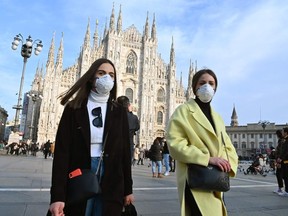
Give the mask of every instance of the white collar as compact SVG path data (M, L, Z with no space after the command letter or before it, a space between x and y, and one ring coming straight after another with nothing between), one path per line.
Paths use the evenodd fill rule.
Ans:
M106 103L108 101L109 97L110 94L106 95L102 95L92 90L91 89L88 99L91 101L101 103Z

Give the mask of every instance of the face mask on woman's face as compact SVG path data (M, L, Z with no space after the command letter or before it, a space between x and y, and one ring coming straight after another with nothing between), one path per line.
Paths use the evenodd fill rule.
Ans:
M96 92L102 95L106 95L109 94L109 93L112 89L114 85L114 81L111 77L111 76L107 74L105 75L104 75L96 79L95 84Z
M211 101L214 95L214 90L210 84L207 83L203 85L197 90L196 94L200 100L204 103L207 103Z

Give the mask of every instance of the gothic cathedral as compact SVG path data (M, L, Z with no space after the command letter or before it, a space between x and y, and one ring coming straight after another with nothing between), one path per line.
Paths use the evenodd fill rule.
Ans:
M60 103L57 97L74 84L76 80L84 74L95 60L102 57L110 59L115 65L117 73L118 84L117 91L118 96L125 95L129 98L134 108L134 112L138 117L140 121L140 128L135 143L144 144L149 147L156 137L165 135L165 129L168 123L169 118L177 106L184 102L189 98L194 96L191 90L193 76L196 70L190 62L187 92L182 83L182 73L180 81L176 79L176 68L173 38L172 39L169 64L165 63L158 51L158 41L157 37L155 16L154 14L153 21L150 32L148 13L142 35L133 24L128 29L122 29L122 13L120 8L118 18L116 23L114 12L114 7L113 5L109 26L106 25L102 38L98 32L98 21L96 21L96 28L91 40L90 27L90 21L89 19L83 45L75 64L67 68L63 69L63 56L64 52L63 33L55 61L54 55L55 49L55 33L53 36L46 65L46 73L44 77L42 88L43 97L40 109L40 114L38 124L37 142L41 144L48 140L54 141L61 115L64 107Z

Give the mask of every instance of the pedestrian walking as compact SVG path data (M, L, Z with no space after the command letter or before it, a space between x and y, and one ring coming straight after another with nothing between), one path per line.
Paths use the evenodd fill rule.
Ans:
M139 152L139 158L137 164L138 166L141 162L141 165L144 165L145 149L145 145L143 143L139 149L140 154Z
M162 139L161 137L157 137L153 142L153 143L150 148L149 153L150 160L152 161L152 177L154 178L159 177L157 178L161 178L165 177L162 175L162 152L163 148L161 144ZM156 171L156 165L157 166L158 174Z
M202 69L193 75L192 85L192 89L197 98L191 99L177 108L172 115L170 119L166 136L170 154L176 160L177 172L177 183L179 198L181 206L181 216L226 216L227 212L223 197L223 193L218 191L209 191L198 189L192 189L188 186L187 179L187 174L188 164L195 164L205 166L209 164L216 165L221 171L228 172L232 178L236 175L238 163L238 156L234 147L226 131L225 125L220 115L214 111L210 104L218 85L217 77L213 71L209 69ZM209 203L209 209L207 206Z
M162 141L163 145L163 152L162 150L164 164L165 166L165 171L164 176L168 176L170 174L169 171L170 173L170 168L169 164L170 156L168 146L165 138L163 137Z
M282 147L285 141L285 140L283 136L282 130L277 130L276 133L278 139L278 143L276 147L275 153L276 163L276 176L278 187L277 189L272 192L279 194L284 192L283 189L284 185L283 180L283 174L281 166L281 161L280 156L281 158L281 153Z
M65 106L58 128L55 142L54 157L52 169L52 178L50 210L53 216L121 216L123 207L132 203L134 199L132 192L131 157L129 138L129 127L127 117L127 111L120 105L116 101L116 90L117 86L116 71L113 63L109 59L102 58L96 60L82 77L66 92L61 97L61 104ZM103 155L103 161L100 168L101 193L96 195L89 200L70 205L66 203L68 193L67 188L68 174L78 169L90 169L95 173L100 160L100 155ZM102 149L105 138L105 148Z
M279 162L281 163L282 176L284 181L285 186L285 190L282 192L278 193L279 195L284 197L288 197L288 127L285 127L283 130L284 142L281 147L279 158Z
M132 163L133 166L135 166L136 161L140 160L139 159L140 150L139 149L139 144L137 144L134 150L134 155Z

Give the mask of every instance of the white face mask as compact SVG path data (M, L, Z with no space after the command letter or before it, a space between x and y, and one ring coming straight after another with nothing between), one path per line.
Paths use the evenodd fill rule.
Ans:
M111 76L107 74L101 77L96 79L95 84L96 92L102 95L106 95L110 92L114 85L114 81L111 77Z
M203 85L197 90L196 94L200 100L204 103L207 103L211 101L214 95L214 90L210 84L207 83Z

